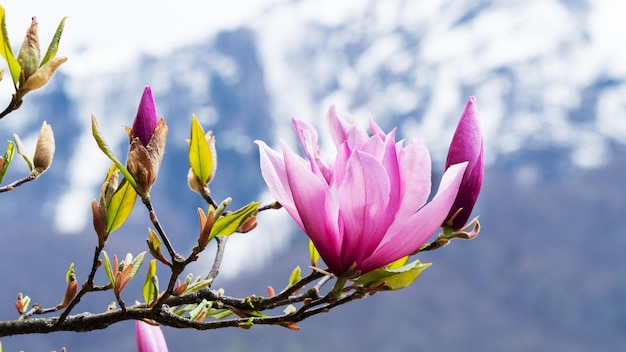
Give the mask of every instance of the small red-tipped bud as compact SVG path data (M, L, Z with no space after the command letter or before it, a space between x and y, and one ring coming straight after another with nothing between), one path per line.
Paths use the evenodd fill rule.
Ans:
M253 230L257 226L256 215L252 215L242 223L239 227L237 231L240 233L246 233Z

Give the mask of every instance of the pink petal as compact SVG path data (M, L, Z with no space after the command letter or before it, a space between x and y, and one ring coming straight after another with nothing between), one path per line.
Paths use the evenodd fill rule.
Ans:
M135 323L135 329L138 352L168 352L168 348L163 334L159 326L155 326L138 320Z
M426 203L431 191L431 159L428 151L421 138L415 138L407 147L402 149L399 153L398 158L400 173L399 177L402 181L402 188L401 203L398 212L398 217L407 217L414 213Z
M334 141L337 147L347 140L347 132L353 125L341 117L340 117L334 105L331 105L327 113L326 117L326 121L329 127L330 133Z
M291 119L306 155L311 162L315 163L314 168L312 168L316 173L319 172L323 175L329 184L332 176L332 171L326 162L321 158L321 154L318 143L318 135L316 130L306 122L295 119Z
M277 200L302 228L304 227L294 203L287 177L284 160L282 155L270 148L262 141L258 140L254 142L259 146L261 173L273 197Z
M342 246L342 262L345 270L355 262L359 263L364 258L370 255L378 245L393 217L393 213L389 217L386 211L389 199L390 185L390 180L382 164L372 156L357 150L351 155L346 166L346 175L342 183L337 190L337 197L344 227L344 234Z
M338 220L339 210L330 192L329 186L323 178L313 173L302 159L285 146L283 146L286 173L289 186L303 229L312 241L327 265L333 271L341 268L340 256L341 240L339 236Z
M407 220L403 225L397 229L395 233L387 233L384 240L379 248L368 258L361 263L359 269L365 272L372 270L392 262L414 252L431 237L436 230L440 227L442 222L445 218L455 198L466 167L467 163L452 165L443 175L440 186L437 193L433 199L421 209Z

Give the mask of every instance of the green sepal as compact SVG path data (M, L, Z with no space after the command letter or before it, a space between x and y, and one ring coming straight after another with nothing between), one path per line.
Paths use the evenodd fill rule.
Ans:
M214 158L210 147L205 137L205 133L197 118L194 113L192 117L191 131L189 145L189 164L195 176L202 186L206 186L210 178L213 171L213 162Z
M39 66L41 67L56 56L60 39L64 28L65 21L67 18L67 16L63 17L63 18L58 26L45 55L44 56Z
M0 38L0 55L7 61L9 69L14 85L14 86L17 91L17 83L18 83L21 71L21 67L19 63L15 57L12 51L6 27L5 13L5 9L0 4L0 25L2 34Z
M367 288L380 287L384 290L397 290L408 286L415 281L424 270L432 265L432 263L422 263L418 260L400 267L391 269L387 268L382 268L374 270L363 275L354 283L357 285L362 285Z
M311 264L313 267L317 267L317 261L318 263L320 257L319 253L316 248L312 240L309 239L309 251Z
M159 290L158 283L158 279L156 275L156 259L151 259L148 269L145 282L144 283L142 291L143 297L147 305L149 306L153 305L156 301L158 297Z
M2 167L0 170L0 184L1 184L3 180L8 169L10 163L15 153L15 146L14 142L10 141L4 153L3 158L3 162Z
M251 203L243 207L232 213L224 215L217 219L211 231L210 240L216 236L228 236L236 232L240 225L247 219L256 212L258 207L262 202L251 202Z
M103 257L103 263L106 275L108 278L112 288L115 288L115 278L113 273L114 271L111 265L111 264L110 260L106 251L102 251Z
M29 168L29 172L33 170L33 165L30 159L27 155L25 149L21 140L17 134L13 134L13 138L15 143L15 148L17 153L23 157Z
M74 269L74 262L72 262L66 274L66 283L68 284L74 281L76 281L76 277Z
M92 113L91 117L92 123L92 134L99 148L117 167L123 175L124 177L131 185L136 191L137 185L134 179L130 174L126 168L117 158L111 149L106 142L95 117Z
M109 234L117 229L127 220L133 209L136 199L137 194L135 190L125 178L111 198L106 210L105 219L106 224L105 228L107 233Z

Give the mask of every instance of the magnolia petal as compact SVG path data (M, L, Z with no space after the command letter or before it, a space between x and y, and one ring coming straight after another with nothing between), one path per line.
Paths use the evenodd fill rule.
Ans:
M398 216L403 218L413 214L426 203L431 191L431 159L428 151L421 138L416 138L406 147L399 152L398 161L400 172L399 178L402 180L402 189L401 202L398 212Z
M292 194L287 179L284 160L281 154L268 147L263 141L256 140L255 142L259 147L261 173L272 195L294 219L301 228L305 228L295 207Z
M432 200L416 213L412 216L400 227L393 233L387 233L381 244L371 256L363 261L357 269L366 272L380 267L414 252L432 236L445 218L457 194L467 163L462 163L451 166L443 175L440 186L436 194Z
M341 247L341 240L339 236L338 220L339 210L332 196L328 185L324 179L311 171L305 162L285 145L283 145L284 164L289 188L293 197L295 207L301 220L302 228L310 238L332 272L341 267L339 251Z
M305 122L296 119L292 119L292 123L307 157L314 165L312 163L312 169L317 173L321 173L329 184L332 176L332 170L329 168L327 163L321 158L321 154L318 143L318 135L316 130L312 126Z
M342 244L342 260L343 268L347 269L354 261L358 263L368 256L375 250L386 231L395 216L386 212L389 199L390 185L390 180L382 164L369 154L357 150L351 155L346 166L346 176L343 183L337 189L337 197L341 214L341 220L345 235Z
M352 124L341 117L339 115L336 109L335 105L331 105L327 113L326 118L326 122L329 128L332 137L334 141L336 146L338 147L345 142L347 138L347 134L348 130L352 127Z
M136 339L138 352L167 352L168 348L163 334L159 326L149 324L142 321L136 320L135 325Z

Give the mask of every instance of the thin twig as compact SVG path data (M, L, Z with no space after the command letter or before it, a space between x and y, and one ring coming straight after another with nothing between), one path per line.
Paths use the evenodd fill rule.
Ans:
M0 188L0 193L1 193L13 190L14 188L19 186L27 182L32 181L36 179L36 175L30 174L29 175L23 178L19 179L8 185L1 187Z
M215 258L211 269L209 273L205 279L208 280L213 281L218 275L225 249L225 247L228 237L216 236L215 239L217 244L217 248Z

